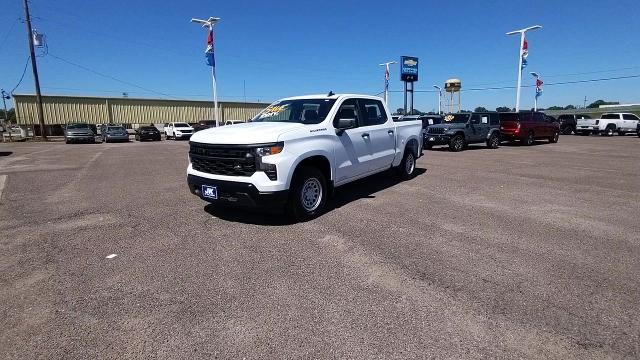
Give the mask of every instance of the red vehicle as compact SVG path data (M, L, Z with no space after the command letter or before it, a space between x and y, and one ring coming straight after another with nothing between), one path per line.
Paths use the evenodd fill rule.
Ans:
M549 140L550 143L555 143L558 141L560 132L560 125L555 119L540 112L511 112L507 113L499 113L501 139L504 141L519 141L524 145L533 145L536 140L540 139Z

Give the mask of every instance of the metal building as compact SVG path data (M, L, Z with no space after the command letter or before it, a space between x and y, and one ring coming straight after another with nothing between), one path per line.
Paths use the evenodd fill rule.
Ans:
M55 135L61 131L61 125L74 122L83 122L94 124L116 123L135 128L140 124L158 124L176 121L192 123L213 118L213 101L154 99L103 97L73 96L43 96L44 121L47 126L46 132L50 135ZM269 104L263 103L228 102L219 102L221 121L232 120L248 120ZM16 110L16 117L19 125L39 128L37 122L36 97L31 94L14 94L13 98Z

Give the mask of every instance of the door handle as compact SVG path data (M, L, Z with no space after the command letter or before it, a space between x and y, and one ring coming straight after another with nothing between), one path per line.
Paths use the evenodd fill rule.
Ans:
M388 130L388 134L391 135L395 134L394 133L394 131L392 130Z
M369 138L369 133L363 133L361 136L364 138Z

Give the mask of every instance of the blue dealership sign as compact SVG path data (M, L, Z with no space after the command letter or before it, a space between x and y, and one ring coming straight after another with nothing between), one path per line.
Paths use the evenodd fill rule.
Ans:
M414 82L418 80L418 57L402 56L401 59L401 80L408 82Z

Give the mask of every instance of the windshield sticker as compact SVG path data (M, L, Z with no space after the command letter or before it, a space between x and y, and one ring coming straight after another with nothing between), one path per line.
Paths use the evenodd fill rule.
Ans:
M456 117L452 114L447 115L444 119L447 122L449 122L455 119L453 118Z
M270 117L276 116L285 110L288 106L288 104L283 104L285 105L275 105L267 107L259 117L260 119Z

